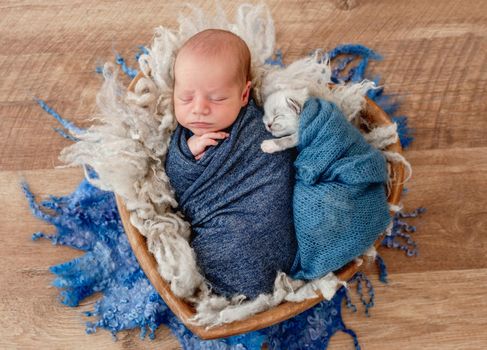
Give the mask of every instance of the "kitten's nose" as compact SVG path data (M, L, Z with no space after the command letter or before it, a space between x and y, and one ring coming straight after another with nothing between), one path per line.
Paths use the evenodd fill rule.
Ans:
M271 129L272 123L268 123L267 126L270 130L270 127Z

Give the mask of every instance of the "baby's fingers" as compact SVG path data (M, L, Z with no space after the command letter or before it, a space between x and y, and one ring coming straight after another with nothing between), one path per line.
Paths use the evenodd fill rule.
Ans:
M210 146L214 146L218 144L218 141L215 140L211 138L207 138L209 139L201 139L201 146L205 147Z
M202 138L209 139L223 139L228 137L229 135L228 133L224 132L212 132L202 135Z
M204 156L205 152L203 152L201 153L196 156L195 155L195 160L199 160L200 159Z

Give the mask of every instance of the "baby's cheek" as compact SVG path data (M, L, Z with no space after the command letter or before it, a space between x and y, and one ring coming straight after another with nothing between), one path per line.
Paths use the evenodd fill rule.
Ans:
M181 106L177 104L175 104L174 109L176 120L181 124L185 124L187 121L186 114L187 116L187 108L184 107L186 106Z
M236 103L227 107L224 113L221 114L225 115L226 121L231 124L236 120L242 107L237 103Z

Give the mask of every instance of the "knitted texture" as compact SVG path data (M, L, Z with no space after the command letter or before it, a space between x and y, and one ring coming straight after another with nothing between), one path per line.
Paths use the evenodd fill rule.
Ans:
M301 279L314 279L341 267L366 251L391 222L385 190L388 175L385 158L380 152L367 143L359 131L346 120L340 110L332 103L318 99L309 99L305 104L300 121L298 155L295 163L296 179L293 202L295 228L298 241L298 253L292 269L293 277Z
M191 132L180 125L176 128L170 144L166 160L166 172L175 191L180 210L193 227L190 243L196 254L197 265L216 293L228 296L243 294L250 298L254 298L263 293L272 293L278 271L289 272L295 257L296 245L292 214L292 196L294 176L293 166L294 152L290 150L273 154L263 153L260 148L261 142L269 136L262 122L263 111L252 100L240 112L239 116L228 131L230 136L217 145L208 148L202 159L196 161L188 148L187 141Z

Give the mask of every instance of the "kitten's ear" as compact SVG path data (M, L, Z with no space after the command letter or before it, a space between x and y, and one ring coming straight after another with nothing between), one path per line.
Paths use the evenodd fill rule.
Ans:
M296 98L292 97L287 97L286 100L287 105L297 114L299 115L301 112L302 107L300 103L298 102Z
M296 114L300 114L303 106L308 94L308 92L307 88L304 88L293 91L293 97L288 97L287 96L286 101L288 105Z

